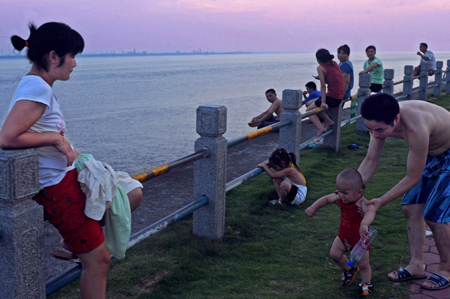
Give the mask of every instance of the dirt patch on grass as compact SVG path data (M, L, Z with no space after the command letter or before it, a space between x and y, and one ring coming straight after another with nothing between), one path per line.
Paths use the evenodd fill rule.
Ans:
M165 276L171 273L170 272L169 270L164 270L156 274L151 276L145 277L142 278L141 281L137 287L138 291L141 292L151 292L153 289L153 285L155 284Z

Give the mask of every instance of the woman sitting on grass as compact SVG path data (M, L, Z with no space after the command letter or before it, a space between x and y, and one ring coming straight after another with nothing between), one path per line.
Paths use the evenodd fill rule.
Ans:
M268 175L272 180L278 195L279 199L270 200L272 204L293 205L298 205L305 201L307 190L305 178L298 167L296 161L296 155L293 153L289 153L283 148L278 148L273 152L268 160L257 165L257 167L261 167ZM277 172L272 171L270 167L274 168Z

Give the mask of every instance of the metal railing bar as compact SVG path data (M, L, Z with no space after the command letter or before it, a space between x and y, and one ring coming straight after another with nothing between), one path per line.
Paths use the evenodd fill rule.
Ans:
M228 140L227 145L228 148L232 147L249 140L263 135L269 133L269 132L291 124L292 122L293 121L289 120L284 122L279 122L269 126L261 128L241 136Z
M173 161L167 163L142 172L131 175L132 178L137 180L141 182L154 178L165 173L174 168L179 167L188 163L205 158L209 155L209 150L205 148L194 153Z
M175 222L192 213L196 210L205 205L210 201L207 197L203 196L191 203L161 219L149 226L132 235L129 242L127 248L130 248L143 240L165 228L169 225Z
M321 111L325 111L325 109L323 108L316 108L314 109L309 111L303 114L302 115L302 119L303 119L312 115L320 113Z
M333 129L331 129L322 134L314 137L306 141L300 145L300 151L305 149L310 145L318 141L324 137L331 134L333 131Z
M258 167L231 181L226 184L226 192L230 191L231 190L249 180L264 172L264 171L262 168Z

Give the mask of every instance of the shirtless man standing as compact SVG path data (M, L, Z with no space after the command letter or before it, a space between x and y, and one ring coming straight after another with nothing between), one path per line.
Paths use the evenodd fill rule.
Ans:
M251 122L247 123L251 127L256 127L261 128L275 123L280 121L280 115L284 110L282 106L282 100L277 98L276 93L274 89L270 89L265 92L266 99L271 103L271 105L268 110L253 118ZM275 113L276 117L272 114Z
M385 94L376 94L366 99L363 103L361 109L361 114L370 133L370 145L366 156L358 170L361 174L365 184L372 176L378 167L385 140L388 136L405 140L409 147L406 176L389 191L379 198L372 199L369 203L374 205L377 210L384 205L403 195L402 206L407 222L407 228L411 258L409 265L402 269L389 273L388 278L393 281L400 281L426 278L423 266L423 246L425 238L425 224L424 219L432 231L440 257L440 262L436 272L427 281L422 284L422 288L435 290L450 287L450 227L448 223L450 219L450 142L450 113L442 107L423 101L407 101L398 103L392 96Z

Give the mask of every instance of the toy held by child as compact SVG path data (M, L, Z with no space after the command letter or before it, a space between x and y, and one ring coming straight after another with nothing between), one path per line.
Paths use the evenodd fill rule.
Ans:
M330 256L339 266L343 268L343 286L348 286L354 279L357 273L361 270L361 296L370 295L373 291L373 285L371 282L371 270L369 262L369 258L370 246L359 262L357 266L351 266L347 264L348 260L344 253L350 251L358 242L360 238L364 239L370 237L369 226L375 218L375 208L371 205L366 204L367 200L363 196L363 191L364 187L362 178L359 172L352 168L347 168L338 175L336 179L336 183L337 191L331 194L322 197L312 204L305 212L308 217L313 217L317 210L329 204L334 203L338 204L341 209L341 218L339 232L332 245L330 252ZM358 212L359 207L364 213L363 218Z
M272 204L293 205L298 205L305 201L307 190L306 181L303 175L297 165L296 156L294 153L289 153L283 148L278 148L273 152L268 160L257 165L257 167L261 167L268 175L272 179L279 198L271 201ZM270 167L276 170L276 172L272 171Z

